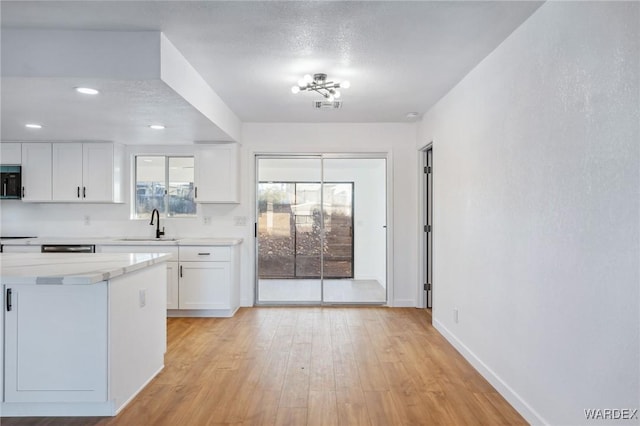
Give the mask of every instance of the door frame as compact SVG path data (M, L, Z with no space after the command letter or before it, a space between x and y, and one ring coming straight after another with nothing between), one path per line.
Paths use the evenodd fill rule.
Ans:
M418 154L420 157L418 173L419 227L417 231L419 243L419 264L417 292L418 307L423 308L427 308L427 293L424 288L425 283L428 283L427 260L427 256L431 255L431 275L432 279L431 300L431 307L433 307L435 289L433 274L434 270L433 266L435 234L433 230L433 224L435 221L435 211L433 208L433 203L434 163L435 159L434 152L434 142L430 141L418 150ZM424 227L427 223L427 201L431 201L431 211L432 215L431 220L432 230L431 228L432 248L430 255L427 245L427 240ZM429 196L430 200L427 200L427 183L425 177L425 167L427 167L427 152L431 150L431 168L432 190Z
M385 159L385 182L386 244L385 248L386 252L385 272L386 286L386 301L382 303L347 302L346 305L359 305L370 306L374 305L393 306L392 302L394 293L393 278L393 207L390 200L394 200L392 191L393 185L392 178L393 174L392 165L392 152L367 152L355 153L351 152L339 153L305 152L296 153L258 152L254 151L253 182L252 186L254 232L253 257L254 289L254 306L268 306L309 305L316 306L339 305L344 303L324 302L324 288L321 282L321 299L320 303L310 302L294 302L260 303L258 295L259 289L258 256L258 241L257 234L258 210L259 159L321 159L321 181L324 181L324 173L323 160L328 159Z

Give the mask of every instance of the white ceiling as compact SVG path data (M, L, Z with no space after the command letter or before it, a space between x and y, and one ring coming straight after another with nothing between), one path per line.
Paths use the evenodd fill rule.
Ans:
M295 1L291 2L201 1L84 1L4 1L0 3L2 28L97 30L129 31L136 30L162 31L242 122L403 122L408 112L424 113L496 47L540 6L541 2L422 2L418 1L358 2ZM2 80L2 140L75 139L114 140L129 143L180 143L217 138L216 127L208 124L206 118L179 96L173 96L162 87L156 100L151 82L106 82L101 96L110 96L109 101L58 102L60 83L77 86L72 80L44 79L32 82L42 90L42 95L25 97L20 94L33 89L29 84ZM311 104L317 97L310 93L291 94L290 88L304 73L326 72L332 81L351 80L351 88L343 91L343 108L339 110L313 110ZM175 119L162 135L152 134L144 126L155 114ZM51 124L37 132L24 130L22 123L29 115ZM135 95L141 89L144 96Z

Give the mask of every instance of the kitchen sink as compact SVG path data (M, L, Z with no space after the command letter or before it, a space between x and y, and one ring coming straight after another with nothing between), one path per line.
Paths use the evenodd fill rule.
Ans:
M142 237L140 238L123 238L116 240L119 241L127 241L132 242L130 241L145 242L174 242L178 240L174 238L146 238Z

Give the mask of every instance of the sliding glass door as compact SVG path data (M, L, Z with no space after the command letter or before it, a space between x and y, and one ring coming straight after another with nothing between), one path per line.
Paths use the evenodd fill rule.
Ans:
M386 162L384 158L373 159L351 158L327 158L323 156L299 157L265 157L257 157L257 185L256 189L257 213L257 268L256 299L258 304L386 303Z
M258 160L257 209L257 297L258 303L320 303L322 299L321 278L321 258L322 254L321 235L321 158L262 158Z
M323 158L323 178L325 182L323 209L325 245L332 255L325 255L323 266L323 303L385 303L387 294L386 269L386 201L386 160L382 158ZM340 275L333 272L337 269L345 268L347 259L349 259L351 270L350 276ZM333 190L331 182L347 182L351 182L349 194L346 187L337 187ZM343 201L350 199L348 204Z

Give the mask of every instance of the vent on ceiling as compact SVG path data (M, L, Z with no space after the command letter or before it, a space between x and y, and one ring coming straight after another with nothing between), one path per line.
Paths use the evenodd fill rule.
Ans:
M316 100L318 101L313 101L313 105L315 109L338 109L342 107L342 101L340 100L329 101L325 100Z

